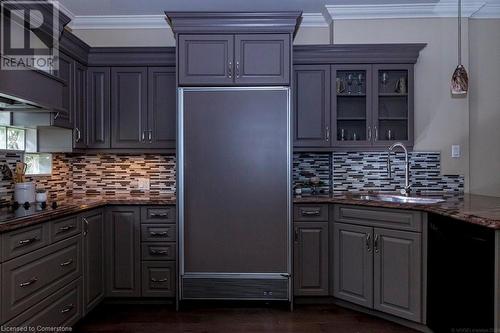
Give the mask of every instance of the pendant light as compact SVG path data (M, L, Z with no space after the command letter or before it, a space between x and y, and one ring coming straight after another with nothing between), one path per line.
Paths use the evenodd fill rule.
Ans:
M468 89L468 75L466 70L462 63L461 54L462 53L461 46L461 25L462 21L461 12L461 0L458 0L458 65L455 70L452 76L451 83L451 94L455 96L466 96Z

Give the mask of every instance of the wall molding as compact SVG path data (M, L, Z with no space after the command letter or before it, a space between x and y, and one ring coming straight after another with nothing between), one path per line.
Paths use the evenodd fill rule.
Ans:
M500 19L500 3L487 3L485 6L471 16L472 19Z
M367 5L326 5L325 7L332 20L359 19L386 19L409 18L436 18L457 17L457 1L449 0L441 0L440 2L434 3L406 4L389 4ZM482 9L486 5L486 1L482 0L474 0L466 2L462 6L462 16L466 18L470 17Z
M76 15L70 24L70 28L76 30L112 29L170 29L165 15L107 15L85 16L80 16Z
M300 25L300 27L329 27L329 25L323 13L303 13L302 16L302 21Z

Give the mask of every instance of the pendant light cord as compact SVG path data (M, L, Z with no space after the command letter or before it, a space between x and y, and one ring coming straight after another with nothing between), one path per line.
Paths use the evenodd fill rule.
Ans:
M461 49L461 10L462 6L461 5L461 0L458 0L458 65L460 65L462 64Z

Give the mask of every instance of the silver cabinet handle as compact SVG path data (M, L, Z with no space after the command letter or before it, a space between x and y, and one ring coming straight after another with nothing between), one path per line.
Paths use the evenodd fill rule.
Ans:
M69 304L63 308L60 312L63 314L68 312L72 310L74 307L74 305L73 304Z
M368 141L371 141L372 136L372 132L371 127L368 127Z
M371 246L371 233L369 233L368 235L367 233L366 240L366 245L368 252L371 252L372 251Z
M88 234L88 230L89 224L88 220L84 217L82 217L82 219L85 225L84 226L83 236L87 236Z
M151 212L150 217L157 218L167 218L168 216L168 214L166 213L152 213Z
M374 242L375 253L379 253L379 237L378 233L375 237Z
M330 137L330 127L327 125L325 129L326 135L326 141L329 141Z
M307 216L319 216L321 212L320 212L319 208L318 210L302 210L301 213L302 215Z
M20 245L18 246L25 246L35 242L39 240L38 237L35 237L27 239L19 240L18 244Z
M154 237L168 236L168 232L164 231L165 232L150 232L150 235Z
M149 129L148 134L149 143L152 143L152 130L150 130Z
M75 228L75 226L73 225L68 225L66 226L60 227L58 231L55 233L58 234L63 233Z
M67 261L60 264L61 267L65 267L71 265L73 263L73 259L71 259Z
M374 126L375 133L375 137L374 140L377 141L378 139L378 131L377 126Z
M232 79L233 73L232 75L233 70L233 66L232 61L229 61L228 64L228 78Z
M299 233L298 229L295 229L294 232L294 241L297 242L299 241Z
M76 135L76 142L80 142L81 138L81 133L80 129L76 127L75 129Z
M168 281L168 278L163 278L159 279L151 278L151 282L158 283L163 283Z
M57 112L54 116L54 120L57 120L59 118L60 114L60 112Z
M164 250L150 249L150 254L153 255L166 255L168 254L168 250Z
M20 283L19 286L19 287L23 288L31 285L37 282L39 280L35 277L34 277L28 281Z
M236 78L239 78L240 76L240 66L239 61L236 61Z

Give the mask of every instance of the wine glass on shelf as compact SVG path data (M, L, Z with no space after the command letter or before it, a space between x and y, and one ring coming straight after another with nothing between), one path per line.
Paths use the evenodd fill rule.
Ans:
M352 87L354 78L353 74L348 74L347 78L348 90L348 94L351 95L352 91Z
M363 80L363 74L361 73L360 72L357 76L358 92L359 96L360 95L364 92L362 92Z
M387 85L389 80L389 74L386 72L382 72L381 77L381 81L383 90L385 91L387 89Z

